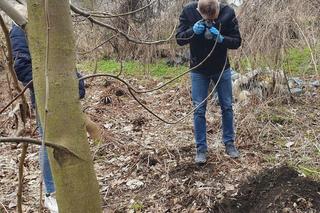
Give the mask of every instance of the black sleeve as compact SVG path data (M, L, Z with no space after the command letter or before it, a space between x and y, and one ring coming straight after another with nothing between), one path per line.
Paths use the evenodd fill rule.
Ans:
M226 48L231 49L238 49L241 45L241 41L242 41L239 29L239 26L237 18L236 18L234 10L231 10L231 14L232 13L226 27L226 29L223 35L224 37L224 39L222 43Z
M79 80L79 97L81 99L83 99L85 96L86 91L85 90L85 84L83 79L81 80ZM80 79L82 76L79 72L76 72L77 78Z
M188 44L191 42L194 36L194 31L193 33L192 25L189 20L187 14L187 8L184 8L180 16L179 21L179 25L177 29L176 38L177 44L181 46Z

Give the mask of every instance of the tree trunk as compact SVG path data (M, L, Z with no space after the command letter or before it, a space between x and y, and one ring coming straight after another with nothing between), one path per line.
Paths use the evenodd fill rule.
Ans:
M56 187L56 195L60 213L92 213L101 212L101 208L98 183L96 177L85 131L85 125L78 97L78 86L75 71L75 44L68 0L57 1L47 0L47 7L45 5L45 0L28 0L28 8L29 22L28 26L29 43L32 56L34 85L38 110L40 115L40 119L45 131L45 140L65 147L69 152L64 151L57 149L48 149L50 162ZM47 17L45 13L47 8Z

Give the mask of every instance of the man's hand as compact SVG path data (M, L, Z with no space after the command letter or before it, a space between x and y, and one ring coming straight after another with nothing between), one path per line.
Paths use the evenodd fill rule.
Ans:
M217 39L218 44L219 43L222 43L224 38L220 33L215 27L211 27L209 30L215 39Z
M193 30L195 34L199 35L203 33L205 29L205 27L202 21L201 20L197 22L193 25Z

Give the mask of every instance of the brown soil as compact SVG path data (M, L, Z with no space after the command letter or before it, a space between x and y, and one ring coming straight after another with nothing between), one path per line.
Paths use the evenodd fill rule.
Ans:
M249 182L241 185L237 195L231 198L229 197L225 199L215 207L215 212L219 212L223 213L228 212L240 213L273 212L320 212L320 183L306 178L291 168L285 166L283 167L269 169L255 177L250 178Z

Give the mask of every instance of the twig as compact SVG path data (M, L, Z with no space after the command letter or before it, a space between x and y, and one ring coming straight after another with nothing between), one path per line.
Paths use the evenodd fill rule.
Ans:
M171 79L160 86L152 89L146 90L138 90L136 89L123 79L119 78L119 76L117 76L109 74L105 74L101 73L101 74L88 75L81 78L78 80L84 80L90 78L96 77L100 77L104 76L114 78L118 80L123 83L134 92L138 94L147 93L153 92L159 90L169 84L194 70L198 68L207 61L212 54L215 49L217 44L217 40L216 40L212 49L205 59L202 61L197 65L189 69L183 73ZM219 30L220 32L221 26L221 25L220 25Z
M40 140L30 138L18 137L0 137L0 143L24 143L38 145L42 146L42 141ZM49 142L45 142L45 145L48 147L61 150L68 152L70 152L66 147L56 144Z
M294 17L291 16L291 18L292 18L294 22L297 26L305 41L309 49L311 57L314 67L314 69L317 75L318 75L317 63L316 62L313 52L311 48L311 46L306 36L300 26L297 22Z
M70 3L71 10L76 13L85 17L93 23L98 25L109 29L114 31L118 33L124 37L129 41L134 43L141 44L150 45L155 44L159 44L167 42L172 39L176 29L176 24L172 31L171 35L166 39L155 41L148 41L138 40L129 36L129 35L122 31L106 23L100 21L92 17L91 18L91 14L84 11L78 8L71 4Z
M14 71L13 64L13 60L12 55L13 55L12 51L10 38L9 33L9 31L5 24L3 19L1 15L0 16L0 24L5 36L6 40L7 49L8 53L8 67L11 75L13 79L15 89L16 89L20 94L22 90L19 84L16 72ZM27 112L29 117L31 115L28 113L29 109L28 104L24 95L23 94L21 98L24 111L26 114Z
M107 43L118 35L117 33L116 35L114 35L103 42L97 46L90 50L85 52L80 52L77 54L84 55L90 53L94 51L100 47Z
M1 108L0 114L1 114L15 101L22 95L23 95L28 88L32 83L32 79L22 90L19 94L12 99L2 110Z
M0 202L0 203L2 207L6 213L9 213L3 204L3 203Z
M154 0L152 1L148 4L140 8L133 11L128 12L126 13L116 14L112 14L104 12L100 12L94 11L90 12L90 13L92 17L105 18L114 18L118 17L131 15L139 12L149 7L157 1L158 0Z
M22 151L20 159L19 166L18 185L17 200L17 204L18 212L21 213L22 213L22 202L23 184L23 171L24 163L27 151L28 145L29 144L23 144Z
M42 211L43 206L42 208L42 202L43 188L43 179L41 175L39 186L40 186L40 191L39 206L39 212L43 212Z

